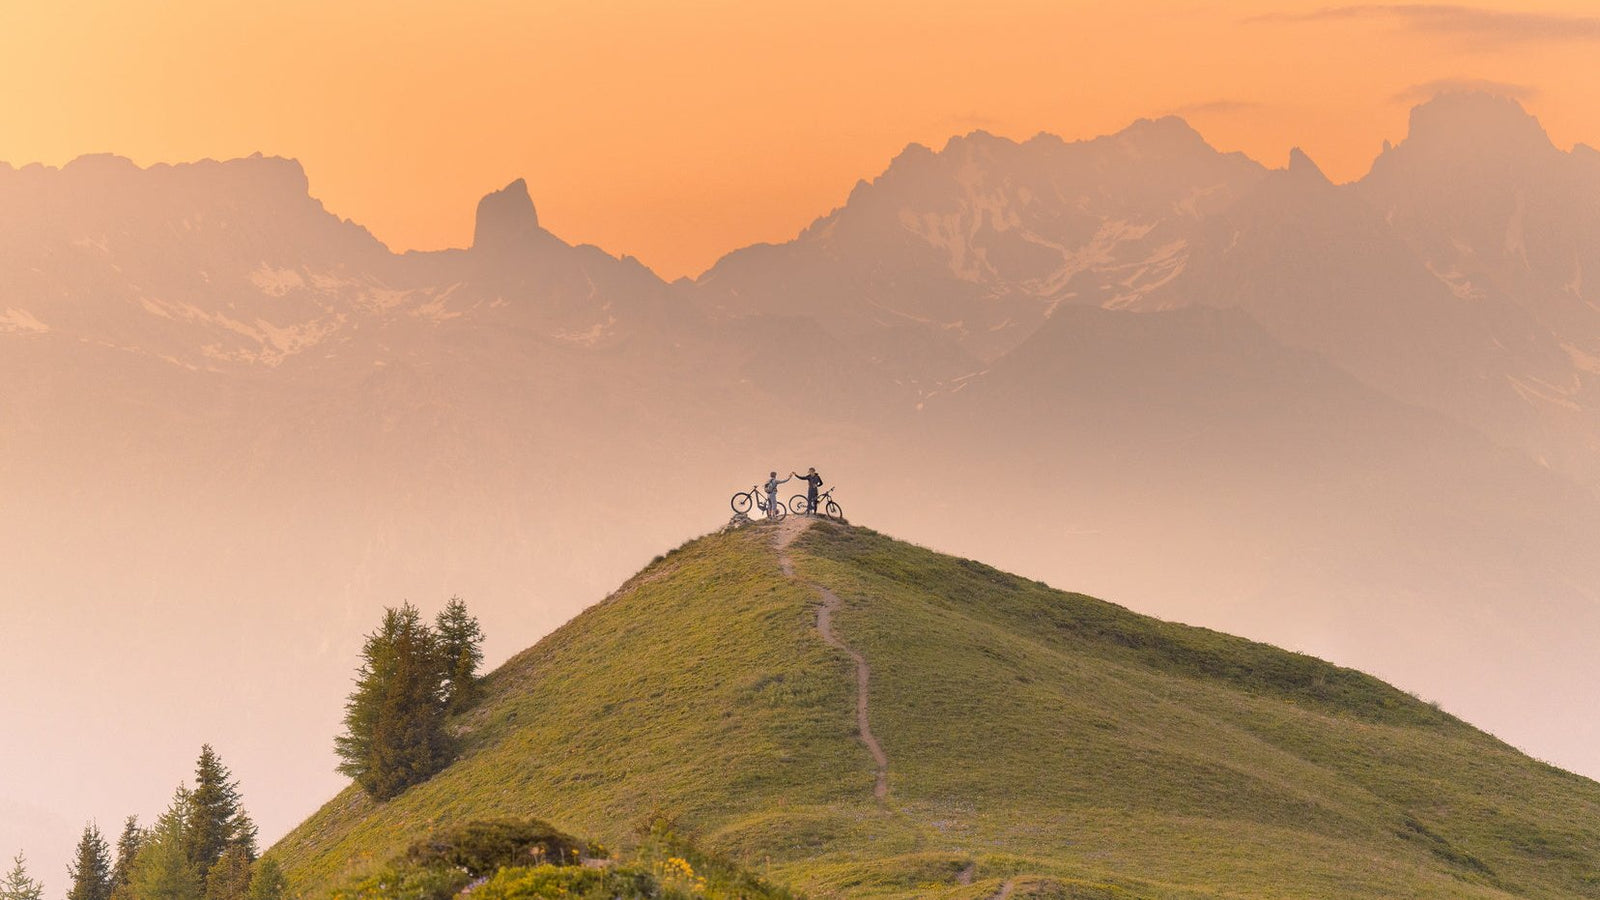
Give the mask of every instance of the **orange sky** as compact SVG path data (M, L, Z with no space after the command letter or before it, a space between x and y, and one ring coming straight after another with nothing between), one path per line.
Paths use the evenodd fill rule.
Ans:
M568 0L282 0L249 4L208 0L57 0L26 5L20 0L0 6L0 160L60 164L84 152L113 151L146 163L267 152L302 160L315 193L336 214L356 219L395 249L464 246L479 195L526 176L544 224L563 238L637 256L666 277L697 273L731 248L762 240L783 240L841 201L857 178L872 177L910 140L940 146L949 135L980 128L1019 139L1043 130L1078 139L1116 130L1135 118L1179 112L1216 145L1282 166L1290 146L1300 144L1337 180L1360 176L1385 138L1399 139L1419 85L1476 79L1512 86L1561 146L1600 142L1600 17L1593 0L1476 6L1433 4L1340 6L1328 0L1108 3L1057 0L779 3Z

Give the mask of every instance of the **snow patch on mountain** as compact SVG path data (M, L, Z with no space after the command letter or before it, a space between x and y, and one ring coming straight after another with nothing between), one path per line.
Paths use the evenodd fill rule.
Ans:
M1600 374L1600 356L1588 352L1570 343L1562 343L1562 348L1567 354L1575 367L1581 371L1593 374Z
M1431 261L1425 261L1424 265L1429 272L1442 283L1458 298L1464 300L1483 300L1487 295L1483 289L1475 287L1471 281L1466 275L1455 268L1444 270Z
M920 214L910 209L903 209L899 214L900 221L906 229L932 246L946 251L948 269L959 279L975 283L981 281L986 274L992 274L992 270L982 258L982 250L974 251L969 241L977 226L969 228L961 211L942 215L932 212Z
M1115 267L1124 270L1132 269L1133 273L1118 283L1123 290L1104 303L1103 307L1109 309L1122 309L1136 306L1156 290L1170 283L1184 272L1188 261L1187 250L1189 245L1186 239L1178 239L1160 247L1146 260Z
M1536 407L1543 403L1574 411L1582 411L1583 407L1570 396L1580 390L1583 384L1579 380L1573 387L1567 388L1533 376L1508 375L1507 379L1524 401Z
M51 329L31 313L26 310L8 307L0 315L0 332L40 334L48 333Z
M347 319L342 313L328 318L287 326L278 326L260 318L254 323L265 338L265 342L275 353L263 348L262 361L270 365L276 365L288 357L305 351L320 344L344 325Z
M441 323L463 316L462 312L452 309L448 303L448 298L455 288L451 288L432 297L426 302L411 308L408 315L436 323Z
M370 286L362 290L358 296L357 301L359 305L371 311L378 312L385 312L396 308L402 305L411 297L414 292L409 290L393 289ZM448 295L453 287L440 294L440 299Z
M248 279L260 291L268 296L281 297L292 291L306 287L306 281L298 271L286 268L275 268L264 262L249 274Z
M552 334L553 339L569 344L582 347L592 347L597 345L612 333L618 321L615 315L608 313L606 320L602 322L597 322L587 329L576 331L557 331Z
M139 299L140 308L148 314L169 320L219 328L242 340L225 347L224 342L212 341L201 346L201 354L208 359L275 366L292 356L316 346L345 325L348 316L341 312L303 322L279 325L258 316L249 322L218 311L211 312L189 303L142 295Z

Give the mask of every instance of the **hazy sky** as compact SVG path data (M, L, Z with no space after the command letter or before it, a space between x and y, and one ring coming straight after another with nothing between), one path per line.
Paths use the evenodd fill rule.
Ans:
M304 162L314 194L397 249L466 245L478 196L525 175L545 225L566 239L637 256L667 277L698 273L729 249L762 240L783 240L842 200L857 178L873 176L909 140L939 145L950 135L980 128L1019 139L1046 130L1071 139L1108 133L1143 115L1183 114L1215 144L1277 166L1299 144L1336 180L1359 177L1385 140L1402 138L1407 108L1443 83L1493 83L1524 102L1561 146L1600 142L1600 16L1592 0L1485 5L1302 2L1064 2L1060 0L772 3L569 0L286 0L251 4L194 0L63 0L0 6L0 160L59 165L84 152L112 151L145 163L268 152Z

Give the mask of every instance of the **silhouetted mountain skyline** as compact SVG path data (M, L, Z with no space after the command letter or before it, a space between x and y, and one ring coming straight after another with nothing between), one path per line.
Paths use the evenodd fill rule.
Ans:
M937 151L913 144L790 242L736 249L697 279L666 282L633 258L567 242L545 228L521 178L481 198L471 248L397 254L311 196L298 162L264 157L144 168L101 154L58 168L0 169L0 444L0 544L14 549L13 591L52 604L6 624L22 651L0 660L0 678L60 668L51 699L83 719L16 737L18 758L60 761L118 731L125 758L60 802L106 821L165 801L127 785L211 740L242 776L269 834L295 820L334 784L328 742L360 634L380 605L464 595L485 619L492 657L526 645L599 597L661 549L726 520L725 497L771 471L817 465L856 521L1151 613L1306 650L1414 689L1525 750L1588 774L1600 773L1596 725L1570 711L1598 699L1589 636L1600 623L1599 301L1583 275L1600 267L1600 153L1558 150L1514 102L1451 94L1417 108L1410 131L1360 181L1334 185L1300 152L1281 170L1212 147L1180 118L1145 120L1094 141L961 135ZM0 780L0 803L41 803L32 770ZM0 713L17 719L35 698L11 698Z

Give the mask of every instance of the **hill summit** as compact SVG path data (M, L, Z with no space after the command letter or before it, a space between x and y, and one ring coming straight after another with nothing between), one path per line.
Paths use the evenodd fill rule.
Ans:
M450 768L386 804L348 788L272 849L308 897L395 856L431 829L498 817L537 816L615 846L627 845L639 824L666 815L712 850L813 896L936 897L1600 897L1600 785L1544 764L1379 680L1320 660L1203 629L1172 624L839 523L792 521L705 536L658 559L614 593L488 676L485 700L454 722L464 749Z

